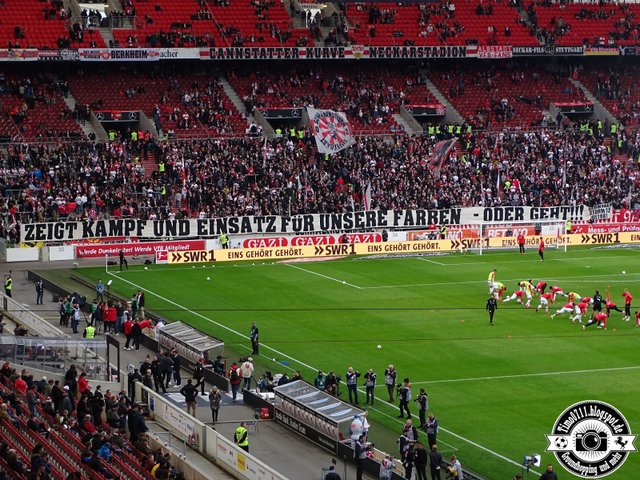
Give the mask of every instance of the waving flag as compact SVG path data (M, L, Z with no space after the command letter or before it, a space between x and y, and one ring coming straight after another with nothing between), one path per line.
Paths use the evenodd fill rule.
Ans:
M346 113L329 110L319 110L307 107L307 111L310 119L310 125L320 153L336 153L347 148L355 143L350 125L345 114Z
M455 138L450 139L441 141L435 144L433 149L432 156L429 162L430 168L437 174L439 174L447 159L451 151L458 140L459 139Z

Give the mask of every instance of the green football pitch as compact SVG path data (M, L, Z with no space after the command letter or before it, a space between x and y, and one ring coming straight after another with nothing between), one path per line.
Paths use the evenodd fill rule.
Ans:
M262 355L257 361L259 368L277 372L300 370L305 379L312 381L318 369L344 374L349 365L362 372L373 367L378 374L378 398L369 412L374 424L370 435L375 444L396 453L395 441L401 430L397 406L385 402L383 374L387 364L395 364L399 378L410 377L414 400L420 387L427 389L431 409L438 418L441 428L437 442L445 456L455 453L466 467L490 479L511 479L519 470L523 455L543 454L543 465L554 464L561 479L570 477L545 450L549 434L558 415L575 402L591 399L609 402L622 411L636 434L640 429L640 331L633 320L623 323L621 314L613 312L606 331L592 327L585 332L565 315L554 319L513 302L499 305L494 326L490 327L485 309L488 273L496 267L498 280L506 284L509 295L521 279L543 280L584 296L610 287L611 295L618 305L624 304L621 294L625 286L636 296L635 305L640 304L640 265L638 249L574 249L567 252L548 249L546 262L540 262L535 251L522 256L515 252L393 258L352 258L325 262L170 265L135 266L120 274L115 267L82 269L82 273L91 280L114 280L110 290L128 298L137 288L146 291L147 308L170 320L181 320L225 341L227 350L236 356L248 354L250 322L256 321L260 329ZM611 475L610 479L632 478L640 467L640 454L631 454L623 467ZM566 302L560 297L551 309L559 308ZM412 401L412 414L418 413Z

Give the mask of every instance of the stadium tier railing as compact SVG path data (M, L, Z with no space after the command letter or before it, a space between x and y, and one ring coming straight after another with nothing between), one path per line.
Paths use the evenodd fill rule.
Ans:
M249 453L241 449L213 429L189 414L154 391L137 382L135 386L136 390L136 398L140 398L148 406L150 414L156 422L203 455L214 460L216 464L238 479L243 480L254 480L247 472L258 471L263 471L267 473L268 478L275 480L289 480L287 478Z
M0 293L2 300L2 309L6 312L18 323L26 328L31 332L34 332L43 337L55 337L64 338L69 336L49 322L46 321L38 315L30 310L29 306L21 303L9 297L5 293Z

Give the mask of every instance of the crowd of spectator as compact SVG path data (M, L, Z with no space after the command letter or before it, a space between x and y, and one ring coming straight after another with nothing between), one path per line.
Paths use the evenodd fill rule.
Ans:
M93 388L84 374L71 365L64 375L64 380L35 379L26 368L19 372L5 362L0 371L0 423L9 424L18 430L28 429L24 434L27 438L33 433L34 438L43 440L34 443L28 463L12 442L20 442L17 438L0 442L0 456L7 471L0 473L0 478L14 478L14 473L30 479L49 480L53 477L56 462L52 461L52 448L61 449L66 441L56 445L58 432L64 430L76 438L74 444L83 445L83 449L71 454L70 458L78 465L85 464L88 470L98 472L105 478L119 478L122 472L121 465L128 464L132 469L145 470L158 479L179 479L181 475L171 466L169 453L163 447L153 450L150 446L147 434L148 429L140 408L134 401L131 393L103 391L100 385ZM68 479L82 478L82 472L69 472Z
M16 240L18 223L50 220L113 217L137 217L149 219L273 214L288 215L317 212L341 212L362 208L364 188L371 184L373 208L387 209L440 208L459 206L595 204L612 202L616 207L638 203L635 160L640 155L640 138L638 134L617 132L609 144L604 143L605 126L599 128L500 133L460 133L458 146L439 173L430 167L429 161L435 142L450 135L444 128L442 134L413 137L397 136L391 141L381 137L361 137L353 147L327 158L315 153L315 142L308 132L301 138L282 137L265 142L261 139L206 140L193 142L150 142L144 149L152 148L160 165L151 177L145 176L137 167L136 161L146 140L105 143L79 143L56 145L13 145L9 149L0 173L5 194L0 201L0 211L4 219L2 236ZM630 163L622 162L614 156L620 152L635 161Z

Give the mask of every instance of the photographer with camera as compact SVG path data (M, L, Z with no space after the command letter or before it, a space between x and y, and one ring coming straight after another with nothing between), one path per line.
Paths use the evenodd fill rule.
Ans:
M341 379L339 375L335 375L333 371L330 371L327 375L325 381L325 391L331 395L338 397L340 395L339 388L339 384Z
M389 402L394 402L394 389L397 376L397 372L391 363L385 370L385 384L387 388L389 396Z
M411 388L409 378L404 378L403 384L397 384L397 393L399 400L399 406L400 414L398 418L404 418L404 413L406 410L407 418L411 420L411 414L409 408L409 403L412 397L411 392Z
M349 367L346 373L345 378L348 390L349 402L355 405L358 405L357 388L357 380L361 374L357 371L352 368L354 367Z

